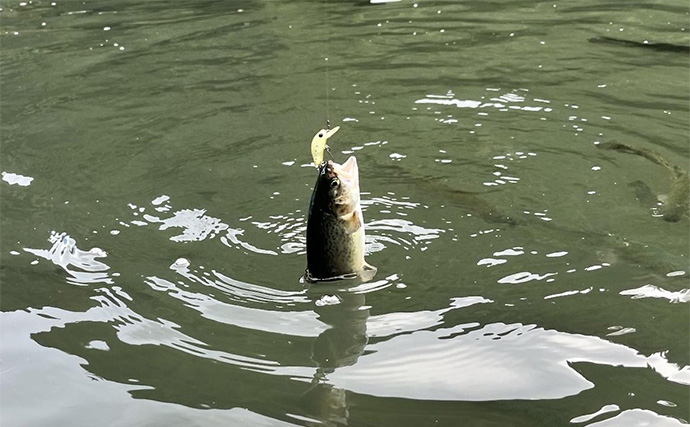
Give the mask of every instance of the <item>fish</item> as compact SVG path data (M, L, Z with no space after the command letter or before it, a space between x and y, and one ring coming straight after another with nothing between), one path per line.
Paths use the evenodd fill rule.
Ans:
M622 143L612 141L603 143L597 145L599 149L613 150L625 153L637 155L644 157L656 164L667 168L672 174L671 182L668 194L664 197L657 198L661 204L661 213L664 220L668 222L679 222L683 217L690 216L690 177L686 171L670 162L658 153L648 149L642 148L638 148Z
M311 144L311 152L314 166L318 169L323 161L323 152L329 148L327 144L328 139L334 135L339 129L339 125L332 129L322 129L317 132L313 138Z
M305 273L305 279L310 282L358 277L366 279L373 277L377 269L365 262L365 230L360 199L359 175L356 157L352 156L343 164L338 164L331 160L321 163L318 168L318 174L310 202L307 223L307 267Z
M599 43L617 45L622 46L644 48L664 52L674 52L687 54L690 53L690 46L678 44L659 42L641 42L604 36L591 37L588 42L595 43Z

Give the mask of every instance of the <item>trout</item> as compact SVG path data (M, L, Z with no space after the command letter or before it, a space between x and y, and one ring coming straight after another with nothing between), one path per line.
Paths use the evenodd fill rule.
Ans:
M307 266L305 277L308 281L331 280L348 277L369 276L364 272L375 272L375 268L367 264L364 259L365 233L360 198L358 169L356 158L352 155L342 166L332 161L322 162L318 167L318 175L310 203L307 225Z

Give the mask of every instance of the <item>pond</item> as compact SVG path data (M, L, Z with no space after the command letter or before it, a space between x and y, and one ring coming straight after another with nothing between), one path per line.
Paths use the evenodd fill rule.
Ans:
M0 424L10 426L273 425L471 426L678 426L690 420L690 239L686 182L690 166L689 9L686 2L550 1L298 1L234 0L4 1L0 1L1 232L0 255ZM305 284L300 279L306 266L306 220L315 175L308 144L327 119L341 130L329 142L335 161L358 157L368 262L379 269L372 281ZM672 195L681 198L679 217L668 216Z

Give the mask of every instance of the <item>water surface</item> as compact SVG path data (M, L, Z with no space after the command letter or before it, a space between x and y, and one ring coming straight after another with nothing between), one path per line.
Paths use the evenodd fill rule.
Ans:
M498 2L404 1L373 4L362 1L0 1L1 166L1 423L5 425L292 425L677 426L690 420L689 218L664 222L657 199L670 191L672 173L642 157L596 148L599 143L616 141L655 152L682 169L690 169L688 62L688 6L683 2ZM369 261L379 272L372 282L304 286L306 212L315 178L307 144L327 119L342 128L330 143L337 161L356 154L360 168ZM638 43L601 42L604 36ZM682 47L676 50L654 48L661 43Z

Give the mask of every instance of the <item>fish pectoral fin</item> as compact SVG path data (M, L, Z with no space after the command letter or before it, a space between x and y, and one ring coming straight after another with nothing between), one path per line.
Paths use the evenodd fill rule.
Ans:
M350 234L355 232L359 230L363 225L362 217L358 210L356 209L351 212L340 217L340 218L345 224L346 229Z

